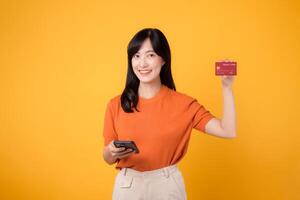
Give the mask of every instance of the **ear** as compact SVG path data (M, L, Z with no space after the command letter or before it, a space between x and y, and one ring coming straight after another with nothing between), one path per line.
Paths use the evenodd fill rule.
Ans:
M163 60L162 67L166 62Z

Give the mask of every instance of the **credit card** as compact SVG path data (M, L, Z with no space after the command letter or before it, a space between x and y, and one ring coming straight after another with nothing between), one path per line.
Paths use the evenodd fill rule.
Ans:
M237 75L237 63L235 62L227 62L221 61L223 62L215 62L215 75L219 76L224 75L230 75L232 76Z

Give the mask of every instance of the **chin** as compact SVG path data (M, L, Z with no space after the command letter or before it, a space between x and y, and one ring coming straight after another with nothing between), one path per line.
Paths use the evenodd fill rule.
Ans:
M145 78L139 80L141 81L139 82L144 83L149 83L153 82L153 79L143 79Z
M138 75L137 76L140 82L149 83L147 82L151 82L155 79L152 77L142 77Z

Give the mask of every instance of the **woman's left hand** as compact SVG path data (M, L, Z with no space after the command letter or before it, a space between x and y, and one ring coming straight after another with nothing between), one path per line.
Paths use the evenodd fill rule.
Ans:
M233 82L234 78L234 76L228 75L230 76L226 75L222 75L221 77L222 81L222 86L224 87L228 87L228 88L232 87Z

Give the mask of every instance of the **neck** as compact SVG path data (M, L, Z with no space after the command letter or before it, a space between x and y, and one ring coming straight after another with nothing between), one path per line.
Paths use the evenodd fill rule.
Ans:
M143 98L148 99L154 97L159 91L162 85L160 81L159 79L159 81L152 83L144 83L140 82L138 92L140 97L141 96Z

